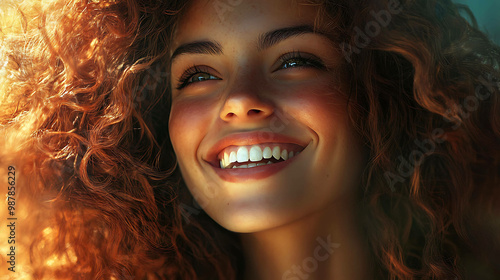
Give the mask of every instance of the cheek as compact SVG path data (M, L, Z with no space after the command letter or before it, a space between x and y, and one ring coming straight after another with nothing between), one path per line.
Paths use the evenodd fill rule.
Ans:
M290 92L294 98L288 98L288 104L291 108L290 112L296 119L305 124L311 129L318 134L323 134L323 136L333 133L335 129L340 127L344 128L347 124L347 110L346 112L347 101L345 95L340 92L339 88L325 81L317 83L296 87Z
M196 149L203 138L203 136L207 134L208 125L214 114L209 102L205 100L182 100L173 102L169 119L169 132L173 147L179 159L188 156L195 156L196 152Z
M330 166L330 170L337 168L339 164L345 164L351 154L358 154L357 149L350 147L357 147L359 142L351 126L347 112L347 97L336 87L331 85L318 83L318 84L305 87L298 87L293 91L294 103L289 103L294 109L289 111L293 113L293 117L309 129L315 138L316 148L321 152L315 155L314 162L320 167Z

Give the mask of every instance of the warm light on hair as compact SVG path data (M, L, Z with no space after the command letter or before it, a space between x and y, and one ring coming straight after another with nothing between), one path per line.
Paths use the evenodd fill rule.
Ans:
M6 177L8 166L16 166L16 270L14 279L144 279L234 279L241 273L243 260L236 235L223 229L202 212L188 224L183 218L180 204L192 204L192 198L183 183L166 133L169 105L168 79L155 79L153 68L167 74L169 43L172 31L187 1L91 1L77 0L25 1L0 1L0 175ZM390 25L359 52L350 56L344 70L351 122L370 147L371 156L364 182L366 187L362 200L366 214L365 228L376 264L376 279L488 279L499 274L498 245L499 182L500 104L500 49L461 16L458 8L449 0L402 0L403 12L394 14ZM322 6L324 19L330 20L339 41L356 47L355 27L363 27L385 1L312 0ZM402 159L411 162L422 141L432 139L436 128L441 134L432 151L407 174L401 171ZM0 274L7 272L8 228L0 223ZM0 221L7 221L8 214L6 204L0 205ZM146 88L149 82L157 83L154 89ZM2 185L1 197L7 199Z

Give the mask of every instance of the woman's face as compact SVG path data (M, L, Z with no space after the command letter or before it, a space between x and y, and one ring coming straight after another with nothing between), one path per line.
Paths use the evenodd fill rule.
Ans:
M340 78L342 59L325 31L313 29L318 11L317 7L286 0L263 0L241 1L194 1L180 20L172 48L172 105L169 123L169 132L183 178L192 194L207 213L223 227L236 232L254 232L279 226L318 212L331 205L354 198L364 164L362 145L350 126L346 110L347 104Z

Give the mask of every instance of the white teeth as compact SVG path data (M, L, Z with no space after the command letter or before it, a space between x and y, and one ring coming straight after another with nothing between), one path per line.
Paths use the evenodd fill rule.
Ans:
M239 163L246 162L249 160L248 149L245 147L239 147L237 151L237 160Z
M293 151L288 152L286 149L281 150L280 146L276 146L271 149L270 147L266 147L262 150L261 146L255 145L251 146L253 147L243 146L238 148L237 151L231 151L228 155L228 152L224 152L220 164L221 168L229 168L228 166L235 162L242 163L248 163L249 161L253 162L251 163L238 166L232 166L232 168L250 168L269 164L273 164L273 162L269 161L266 163L253 163L254 162L258 162L263 160L261 159L269 159L273 158L277 160L287 160L297 155L301 152L294 153Z
M263 158L266 159L270 159L272 156L272 151L270 147L265 147L263 151Z
M288 158L288 153L286 149L284 149L281 153L281 158L283 158L285 160L289 159Z
M226 162L226 164L229 164L237 161L237 158L235 150L234 152L233 150L230 154L229 158L229 162Z
M275 146L272 151L273 157L277 160L281 159L280 158L280 148L277 146Z
M253 162L257 161L261 161L263 157L262 151L260 147L258 146L252 146L250 150L250 161L254 161Z

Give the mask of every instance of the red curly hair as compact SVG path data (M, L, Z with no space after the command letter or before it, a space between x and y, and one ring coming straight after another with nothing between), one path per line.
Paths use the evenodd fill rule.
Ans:
M0 131L0 168L6 172L10 165L16 171L16 272L9 272L14 279L241 279L244 263L237 235L222 228L199 209L183 183L168 136L169 84L169 44L178 21L189 1L152 1L126 0L92 1L53 1L10 1L0 3ZM345 54L344 77L348 90L350 120L370 149L370 160L365 173L361 200L365 216L363 223L377 265L375 279L500 279L500 210L495 201L500 198L500 48L479 31L469 10L448 0L401 0L401 11L392 15L389 25L360 46L358 30L374 19L373 11L379 11L395 0L323 0L310 2L321 7L317 18L328 22L340 52ZM1 254L2 271L8 272L8 255ZM0 212L3 218L7 218L6 205ZM8 236L7 228L2 227L2 236ZM2 247L9 248L6 239L1 241Z

